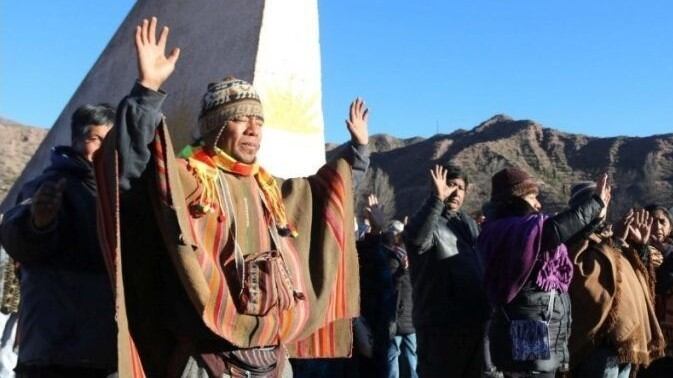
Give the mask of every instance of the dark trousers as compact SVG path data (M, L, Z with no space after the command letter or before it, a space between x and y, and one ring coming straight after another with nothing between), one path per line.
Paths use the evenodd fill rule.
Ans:
M641 370L638 375L638 378L654 378L673 377L673 357L664 357L654 361L648 368Z
M452 377L459 378L470 377L480 378L483 370L483 327L478 327L463 329L448 327L421 327L416 329L418 347L417 351L418 357L418 373L421 378L432 377Z
M581 362L573 373L573 376L591 378L629 378L632 364L626 363L619 364L617 353L615 349L607 346L598 346L590 353L585 360Z

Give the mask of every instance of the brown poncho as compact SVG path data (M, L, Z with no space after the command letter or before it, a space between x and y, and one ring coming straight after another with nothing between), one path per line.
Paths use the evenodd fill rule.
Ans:
M240 314L232 299L235 294L228 283L233 247L227 216L220 210L196 214L190 210L188 200L207 183L191 168L196 162L175 158L166 126L159 127L153 146L154 177L151 181L153 196L152 205L164 242L165 250L194 309L208 329L215 335L240 348L284 344L293 357L350 357L352 341L351 321L359 312L359 276L353 229L353 200L350 164L344 159L339 159L321 168L317 174L305 179L290 179L280 183L287 220L299 232L295 238L283 237L279 247L283 252L294 282L306 298L287 311L272 311L261 317ZM122 260L130 254L120 250L119 197L114 136L112 132L97 162L97 177L99 185L99 223L108 263L116 289L119 335L119 376L141 377L145 375L144 363L155 367L170 363L154 356L146 357L142 351L153 349L163 339L149 331L154 322L141 312L128 308L124 293L141 292L148 298L165 289L144 285L140 269ZM256 252L251 249L268 247L268 240L256 240L269 231L260 226L237 236L245 254ZM248 197L253 201L259 201L249 180L227 177L232 193L237 200ZM265 224L263 219L246 210L246 214L237 214L237 218L257 226ZM142 307L142 303L133 302L133 307ZM134 247L124 244L125 251Z
M571 355L571 364L575 366L582 362L592 349L601 344L614 346L620 363L628 363L647 366L653 360L663 355L664 339L655 315L649 272L632 249L622 251L612 246L609 240L593 233L588 239L570 247L571 256L575 265L575 273L571 282L569 293L572 301L572 330L569 342L569 348Z

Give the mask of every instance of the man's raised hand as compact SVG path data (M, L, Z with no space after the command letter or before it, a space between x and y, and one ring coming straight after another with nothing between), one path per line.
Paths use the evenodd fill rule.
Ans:
M351 104L349 110L349 117L346 121L347 126L353 142L359 145L364 145L368 144L368 109L361 98L356 98Z
M430 170L430 172L434 186L435 193L439 199L443 202L458 188L455 186L449 187L447 183L447 172L445 168L440 165L435 165L433 169Z
M157 91L173 72L180 53L180 48L174 48L168 56L165 55L166 44L169 31L167 26L163 27L158 40L156 39L157 17L152 17L150 21L144 18L142 25L138 25L136 29L135 42L138 60L139 78L140 84L149 89Z

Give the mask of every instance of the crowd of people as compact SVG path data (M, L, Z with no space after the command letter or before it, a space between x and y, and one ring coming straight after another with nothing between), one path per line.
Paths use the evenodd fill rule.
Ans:
M526 172L515 167L501 169L491 178L491 197L474 219L461 209L469 188L468 175L458 167L449 163L435 166L430 173L432 193L405 225L397 219L384 228L379 203L370 199L366 213L368 228L359 247L362 270L362 315L371 329L372 350L368 363L378 367L378 376L399 377L399 329L390 326L404 319L404 310L413 307L411 327L401 329L401 334L419 342L403 354L407 359L408 376L435 377L673 377L672 319L673 283L673 240L671 236L673 217L667 208L657 205L630 210L613 223L607 221L612 189L606 174L594 182L579 182L572 186L566 210L546 215L537 197L540 191L537 181ZM385 264L389 261L408 261L412 296L408 297L396 271L402 264ZM395 248L388 247L393 239ZM390 265L390 272L382 273Z
M176 156L161 108L166 95L161 89L178 62L180 50L165 54L169 28L158 31L154 17L138 26L135 37L139 79L116 109L106 104L81 106L72 116L71 145L55 147L45 173L23 186L15 207L5 213L0 229L0 241L11 257L20 283L17 377L286 377L438 377L673 377L673 217L667 208L656 204L608 218L612 194L609 175L573 184L566 209L554 214L545 213L538 199L540 189L535 177L516 167L505 168L492 175L490 198L475 218L462 210L472 184L466 171L451 163L439 163L428 173L429 195L408 218L388 220L375 194L369 194L365 209L354 209L354 197L368 167L368 109L360 98L350 104L346 126L352 138L344 152L308 178L276 179L256 162L261 142L265 112L253 85L231 76L207 86L198 121L199 137Z

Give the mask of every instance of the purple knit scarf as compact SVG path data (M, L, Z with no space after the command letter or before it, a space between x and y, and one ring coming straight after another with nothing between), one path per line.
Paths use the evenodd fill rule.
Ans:
M540 214L533 214L522 217L511 217L485 222L477 242L477 247L484 259L486 268L484 277L486 290L491 302L495 304L505 304L511 302L529 280L532 273L537 269L535 282L543 291L558 290L566 293L572 276L573 268L566 247L562 244L553 250L547 251L540 251L543 225L547 216Z

